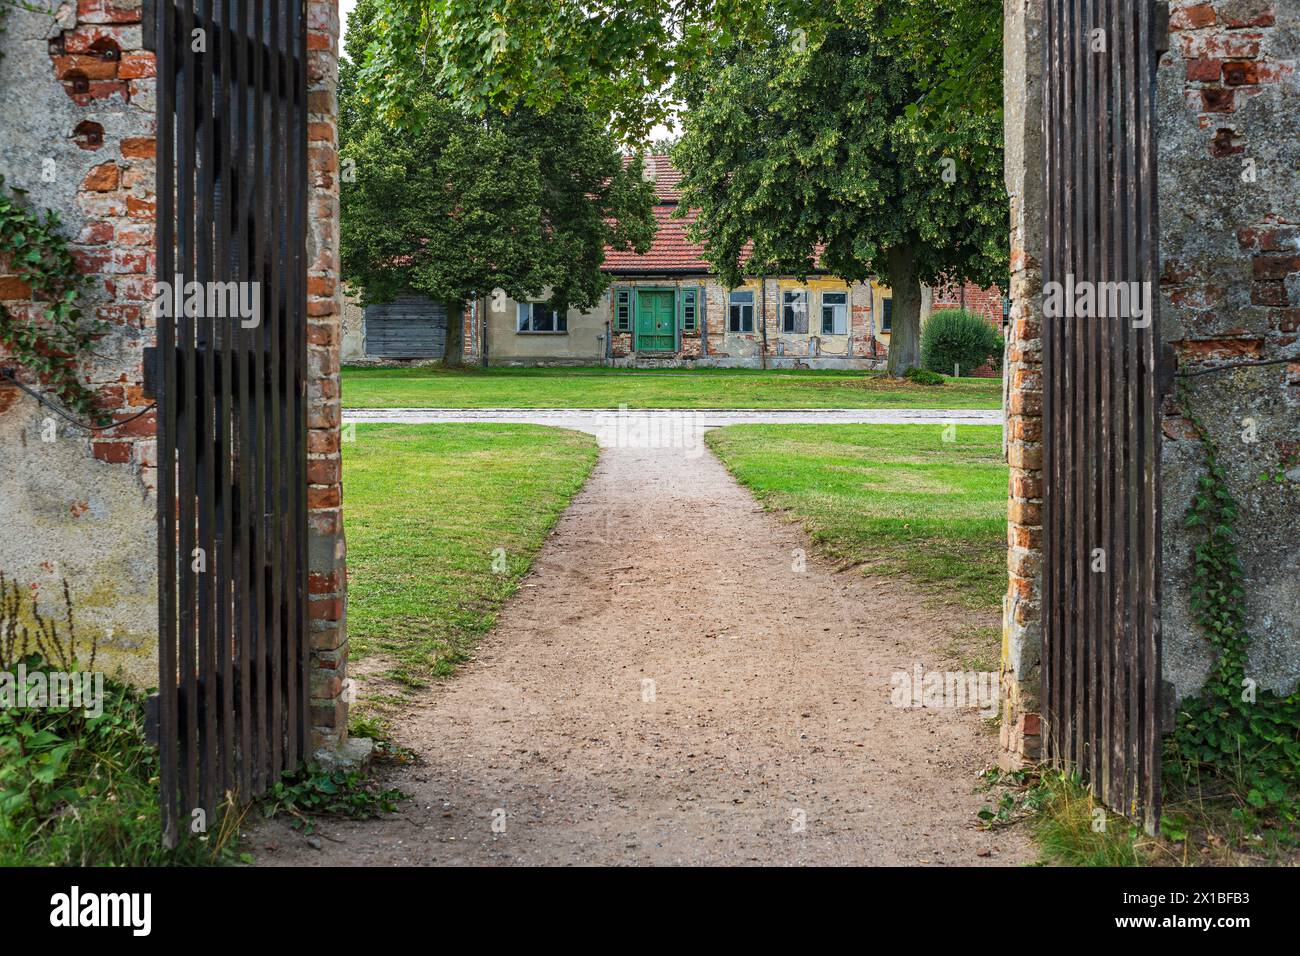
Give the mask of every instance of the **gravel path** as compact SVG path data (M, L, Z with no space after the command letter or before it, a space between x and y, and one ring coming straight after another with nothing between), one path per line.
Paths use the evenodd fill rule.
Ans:
M398 721L397 741L420 754L421 763L384 772L415 799L398 814L380 821L327 823L310 842L276 821L255 832L251 846L263 865L628 864L1014 864L1033 857L1019 830L977 830L977 772L993 760L996 737L973 709L900 709L890 705L891 675L945 666L940 651L952 629L971 623L894 581L835 572L813 555L796 571L806 541L797 527L765 512L708 451L690 439L675 447L648 447L606 430L597 469L552 532L532 570L470 662L449 680L421 693ZM511 420L540 420L560 413L534 412Z

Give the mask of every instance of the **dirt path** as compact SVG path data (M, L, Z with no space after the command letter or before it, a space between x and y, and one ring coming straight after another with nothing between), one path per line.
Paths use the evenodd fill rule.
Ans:
M255 833L251 847L262 864L1011 864L1031 858L1024 835L1015 830L990 833L975 829L977 771L992 761L995 739L974 710L894 708L890 703L891 675L921 666L946 670L940 651L953 619L898 582L834 572L810 553L803 573L792 570L805 541L798 529L763 511L707 450L605 448L592 477L557 525L530 575L460 674L422 695L402 721L396 741L420 754L424 763L391 771L392 782L415 797L398 815L381 821L324 824L318 849L277 822Z

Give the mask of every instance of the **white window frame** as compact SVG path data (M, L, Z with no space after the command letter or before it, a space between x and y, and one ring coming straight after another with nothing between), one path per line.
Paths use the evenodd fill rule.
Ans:
M519 302L517 306L517 319L516 334L567 334L567 316L562 315L548 303L542 302ZM540 330L533 328L533 314L534 306L541 306L551 311L554 328ZM563 323L564 328L557 328Z
M734 334L753 333L754 327L755 293L750 289L730 290L728 297L728 332ZM736 316L733 310L739 309L739 327L736 327ZM748 296L748 301L737 301L736 296ZM748 321L745 320L745 312L748 308Z
M791 318L802 313L806 316L808 312L809 302L809 293L807 289L798 289L794 290L783 290L782 303L782 334L802 334L792 327L787 327L787 310L791 310ZM788 324L792 326L798 324L792 321Z
M847 335L849 330L849 301L847 292L823 292L821 296L822 304L821 333L825 335ZM834 310L832 316L831 331L826 329L826 312L828 308ZM840 301L827 303L827 297L838 297Z

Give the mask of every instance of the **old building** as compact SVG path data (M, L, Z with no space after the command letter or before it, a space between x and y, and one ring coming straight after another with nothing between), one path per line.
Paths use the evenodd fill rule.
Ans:
M656 235L647 253L608 250L603 268L614 281L596 308L586 312L571 308L558 315L543 296L522 303L500 292L468 304L463 313L463 360L493 365L682 365L738 367L881 368L887 355L891 326L891 291L880 283L851 283L819 271L803 282L792 276L753 277L736 289L726 288L712 272L700 246L686 238L692 215L679 216L679 173L665 155L648 156L645 175L656 185ZM444 307L421 296L405 296L394 303L351 308L345 316L344 362L441 358L446 336ZM924 292L923 316L934 306L962 306L981 313L1000 326L1003 312L1001 291L954 284Z

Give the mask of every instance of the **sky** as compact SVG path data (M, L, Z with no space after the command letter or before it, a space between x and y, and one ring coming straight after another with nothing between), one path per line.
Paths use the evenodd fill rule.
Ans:
M339 9L340 7L340 41L346 34L347 18L356 4L357 0L340 0Z

